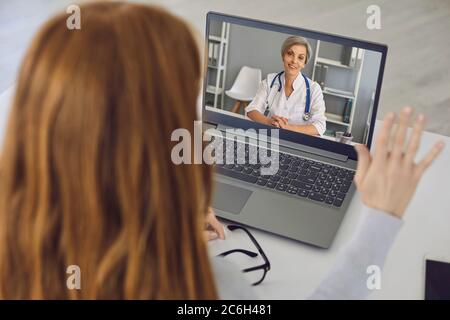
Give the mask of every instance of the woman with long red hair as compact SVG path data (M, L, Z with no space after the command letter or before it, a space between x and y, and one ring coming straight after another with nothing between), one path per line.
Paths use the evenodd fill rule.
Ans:
M222 276L228 270L225 264L210 263L205 240L205 222L209 222L223 238L223 230L209 209L212 190L211 166L205 165L174 165L171 160L171 133L177 128L187 128L192 134L202 68L198 47L190 28L186 23L163 10L145 5L104 2L81 6L82 30L69 30L66 26L67 15L61 14L47 22L34 39L22 63L0 163L0 299L203 299L251 297L250 288L237 280ZM361 235L341 254L345 262L332 270L334 276L325 281L312 297L362 297L366 292L350 285L357 286L358 272L350 279L340 277L343 266L353 268L365 262L351 258L363 250L367 258L377 258L381 264L400 224L400 220L422 174L443 147L438 144L420 164L413 163L424 121L419 117L406 154L402 153L410 111L401 115L392 153L387 148L394 117L387 118L373 160L364 146L358 149L360 160L355 179L366 207L358 234L371 238L361 246ZM81 271L81 290L69 290L66 286L66 267L77 264ZM378 243L377 247L370 247L371 240Z

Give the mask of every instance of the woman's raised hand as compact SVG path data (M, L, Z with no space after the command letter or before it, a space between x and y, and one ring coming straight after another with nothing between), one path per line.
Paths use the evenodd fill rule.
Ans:
M445 145L443 141L437 142L420 162L415 163L414 159L418 150L425 123L425 118L422 114L417 117L410 138L407 139L407 128L413 112L412 108L406 107L401 111L398 125L394 132L393 125L396 117L395 113L390 113L385 117L382 129L378 136L373 157L364 145L356 145L355 148L358 154L358 165L354 180L358 190L361 194L362 200L366 205L387 212L401 219L410 201L423 174L439 154Z

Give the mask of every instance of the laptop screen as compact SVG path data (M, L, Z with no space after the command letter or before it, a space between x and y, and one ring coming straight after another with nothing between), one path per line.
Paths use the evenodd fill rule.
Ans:
M207 24L206 47L207 70L204 84L203 101L204 110L211 112L247 121L247 128L256 123L284 129L293 134L286 134L292 137L312 137L336 143L350 145L357 143L370 145L384 66L383 50L388 48L360 41L317 32L217 14L208 14ZM372 45L376 46L374 50L369 49Z

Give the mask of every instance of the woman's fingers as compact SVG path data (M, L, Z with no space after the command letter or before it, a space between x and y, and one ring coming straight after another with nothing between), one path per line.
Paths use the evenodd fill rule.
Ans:
M421 114L417 118L415 122L408 146L406 151L405 158L405 162L408 163L413 163L417 152L420 145L421 136L425 125L425 116Z
M371 157L369 152L366 146L360 144L356 144L355 147L356 150L358 155L358 159L357 170L354 179L357 186L359 188L363 181L371 162Z
M288 119L283 117L280 117L280 121L281 121L283 125L288 125Z
M204 232L204 236L206 241L210 241L216 239L217 239L218 235L216 232L209 230L205 230Z
M287 125L288 123L288 119L284 117L274 115L270 118L272 119L280 124Z
M445 145L446 144L442 141L438 141L432 148L428 153L419 163L416 167L416 173L418 178L420 178L425 171L432 163L435 159L440 153L443 149Z
M209 229L211 229L206 231L211 231L217 234L217 236L221 239L225 239L225 232L223 226L217 219L211 207L210 209L209 207L206 221L209 226Z
M383 126L380 133L379 133L374 154L374 161L384 163L387 157L388 152L388 148L391 135L392 126L395 119L395 114L391 112L384 117Z
M392 154L393 159L398 159L402 157L404 150L404 144L407 131L410 117L412 113L412 108L408 107L404 107L400 114L400 116L399 123L396 130L393 147Z

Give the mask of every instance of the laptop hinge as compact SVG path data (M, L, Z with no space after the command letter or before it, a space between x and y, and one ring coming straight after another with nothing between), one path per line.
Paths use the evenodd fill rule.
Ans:
M279 141L279 145L290 149L308 153L335 160L342 162L347 162L349 156L336 153L329 151L303 145L289 141L284 140L280 139ZM216 129L224 132L228 129L235 129L234 127L218 124ZM251 134L245 134L246 130L242 130L244 134L240 136L245 136L251 139L257 138ZM240 135L237 132L236 135Z

